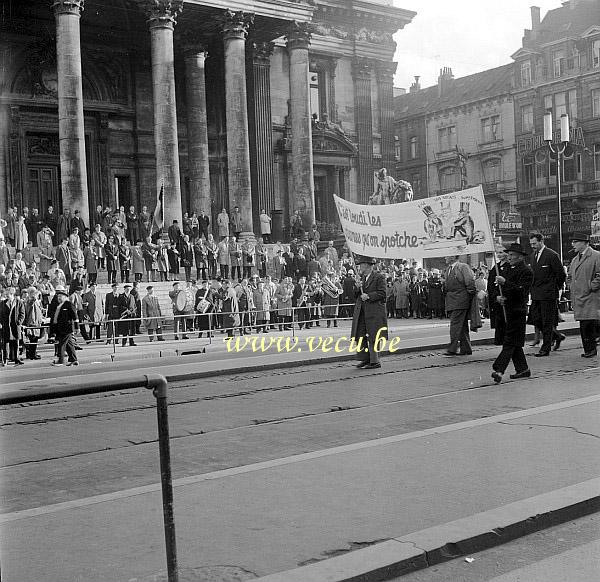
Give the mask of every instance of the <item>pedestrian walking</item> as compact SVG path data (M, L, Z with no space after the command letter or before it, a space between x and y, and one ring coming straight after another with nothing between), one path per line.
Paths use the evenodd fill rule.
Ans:
M472 301L476 291L473 272L469 265L460 262L459 256L446 257L446 262L449 266L446 275L446 298L445 302L446 310L450 315L450 343L444 356L471 355L472 351L470 340L468 319Z
M590 235L583 233L574 233L571 238L572 245L577 254L569 266L568 279L571 292L571 299L575 318L580 324L580 334L584 352L580 355L587 359L598 355L596 341L598 326L600 322L600 252L596 251L590 247Z
M53 330L56 336L56 345L57 360L52 364L56 366L62 366L66 355L68 359L67 366L78 366L78 361L76 351L76 343L74 337L74 330L78 323L77 313L74 306L68 299L68 295L66 289L56 289L57 302L57 306L52 318Z
M501 327L503 331L502 342L502 350L493 364L492 377L496 383L500 383L511 359L515 368L515 374L510 375L511 379L529 378L531 374L524 352L527 314L527 305L530 291L533 280L533 271L525 262L525 257L527 253L520 244L511 244L506 250L509 266L503 271L505 275L495 275L495 286L502 286L502 294L495 293L495 301L501 308L506 317L505 325Z
M565 283L566 275L558 254L544 245L544 236L540 233L531 233L530 238L530 244L534 251L530 262L534 277L531 292L530 323L541 330L542 338L542 344L539 352L534 355L538 357L549 356L553 343L555 351L559 348L561 343L565 338L564 334L557 332L559 314L558 305L559 293Z
M375 341L379 337L387 340L387 318L385 302L386 298L386 279L384 274L374 271L375 259L358 255L355 260L360 274L360 284L355 286L356 302L354 308L351 336L358 346L357 354L359 361L356 368L373 369L380 368L379 355Z

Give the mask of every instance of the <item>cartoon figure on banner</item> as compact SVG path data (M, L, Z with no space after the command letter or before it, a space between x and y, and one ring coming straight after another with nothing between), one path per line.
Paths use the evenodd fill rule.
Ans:
M427 205L422 209L426 217L424 224L424 229L431 241L436 242L440 239L444 238L444 229L442 221L439 216L437 216L431 206Z
M458 217L454 222L453 235L455 239L464 237L469 245L473 239L474 227L474 222L469 213L470 211L470 203L466 202L461 202Z
M454 219L452 214L451 203L449 200L441 200L440 203L440 209L439 216L442 223L442 234L444 238L450 239L453 237L454 227Z

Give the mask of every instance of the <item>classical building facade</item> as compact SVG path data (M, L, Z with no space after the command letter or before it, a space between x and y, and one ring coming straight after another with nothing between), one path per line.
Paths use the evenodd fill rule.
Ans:
M182 213L203 210L214 217L223 208L240 207L246 232L258 231L258 214L264 207L284 229L294 211L299 210L307 227L316 220L326 227L337 221L332 194L365 201L372 190L374 169L394 163L393 97L394 41L391 35L411 21L415 13L393 7L387 0L91 0L7 0L1 9L0 66L0 213L10 206L38 208L42 216L47 207L80 209L87 224L97 205L154 208L159 189L164 186L165 223L181 219Z
M490 222L504 238L511 238L514 229L506 219L514 211L517 199L514 147L514 108L512 98L512 65L507 65L461 78L454 78L449 68L442 69L436 86L421 89L417 79L408 93L395 97L397 149L396 177L412 182L415 198L426 198L482 184L486 199Z
M566 150L562 165L561 195L562 207L563 253L570 249L569 234L575 231L589 232L591 221L600 199L600 4L594 0L570 0L557 9L549 11L542 20L539 8L532 7L532 28L525 31L521 48L513 54L515 83L514 96L516 136L517 177L518 195L517 206L522 215L525 230L540 230L550 238L549 245L558 250L557 161L543 140L543 118L547 110L552 112L555 125L554 129L558 130L562 114L569 114L571 143ZM556 130L556 142L560 138Z

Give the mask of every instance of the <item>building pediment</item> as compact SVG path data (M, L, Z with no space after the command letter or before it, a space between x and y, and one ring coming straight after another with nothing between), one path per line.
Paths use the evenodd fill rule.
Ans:
M526 48L521 48L511 55L512 60L519 60L536 56L540 54L539 52L532 49Z
M584 32L581 36L582 38L586 38L593 37L599 35L600 35L600 26L592 26Z

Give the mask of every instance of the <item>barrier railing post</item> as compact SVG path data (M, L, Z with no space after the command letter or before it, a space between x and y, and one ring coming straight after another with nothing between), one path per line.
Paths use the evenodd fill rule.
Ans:
M178 582L178 572L174 515L173 504L173 496L169 434L167 392L168 387L166 378L162 375L155 374L146 376L147 380L147 388L152 389L157 402L157 413L159 448L163 507L163 514L167 564L168 582Z

